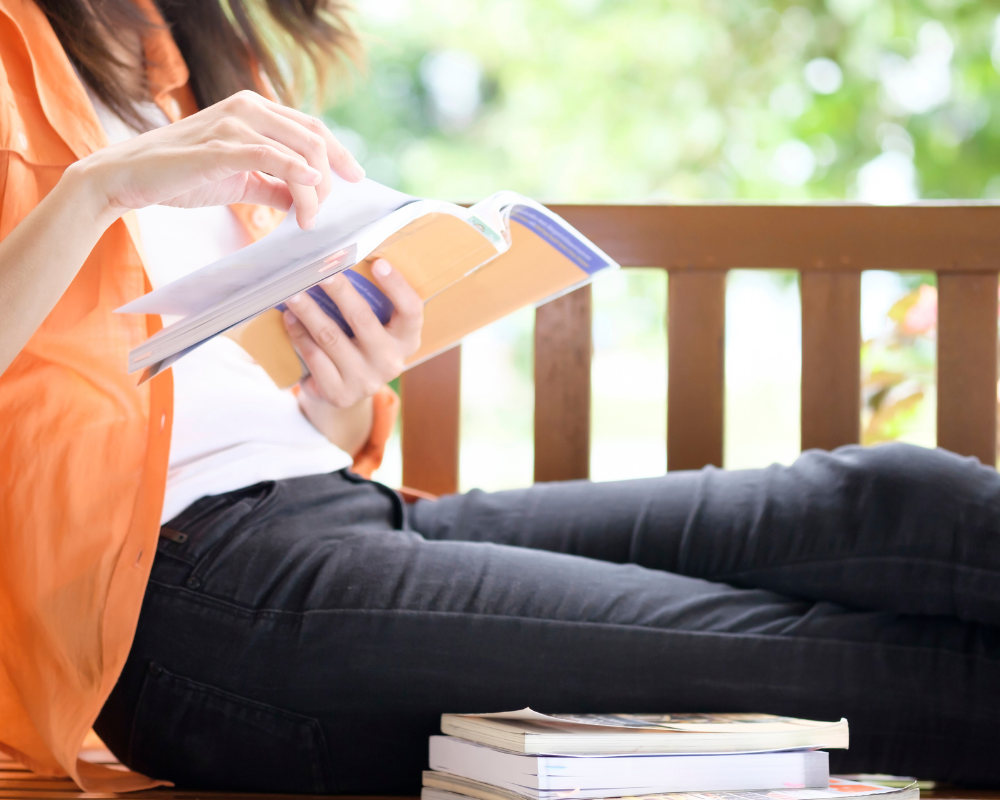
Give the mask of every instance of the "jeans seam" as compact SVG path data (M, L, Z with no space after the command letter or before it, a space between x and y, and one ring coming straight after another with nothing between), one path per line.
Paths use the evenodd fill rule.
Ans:
M895 555L874 556L856 555L850 555L841 557L813 558L773 565L769 565L708 576L696 576L715 582L726 582L767 572L819 564L826 565L835 565L856 562L870 562L874 564L885 562L912 562L916 564L944 567L952 570L980 574L984 577L1000 577L1000 569L990 569L955 563L942 559Z
M903 651L940 651L939 647L879 642L869 642L797 635L766 634L747 632L704 631L657 627L638 624L604 622L589 620L566 620L505 614L490 614L478 612L402 609L341 608L294 611L282 609L255 609L180 587L150 581L150 585L166 589L200 605L214 605L220 610L234 611L246 618L289 618L289 621L325 614L379 614L444 616L507 620L531 623L562 625L585 625L653 632L659 631L685 635L785 641L806 641L825 642L839 647L852 646L887 648ZM948 651L948 654L968 660L975 660L987 656Z

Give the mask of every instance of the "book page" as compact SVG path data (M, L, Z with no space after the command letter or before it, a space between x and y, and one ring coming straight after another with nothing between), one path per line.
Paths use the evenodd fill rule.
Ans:
M293 209L276 229L262 239L117 309L121 313L147 313L175 315L185 317L202 312L277 275L318 259L339 249L358 232L417 199L367 179L354 185L335 176L332 193L320 207L316 223L312 229L304 231L298 227Z
M807 728L822 728L842 724L844 720L833 722L816 721L762 714L738 713L688 714L543 714L526 707L520 711L455 715L461 716L517 720L563 725L622 729L709 733L755 733L792 731Z
M730 714L643 714L587 715L558 714L553 717L566 723L642 729L654 728L680 732L717 733L764 733L800 730L807 728L821 728L841 724L837 722L823 722L761 714L734 713Z

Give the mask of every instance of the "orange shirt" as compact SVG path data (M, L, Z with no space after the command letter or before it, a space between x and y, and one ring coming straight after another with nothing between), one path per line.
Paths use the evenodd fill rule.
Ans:
M140 387L126 371L127 353L160 327L159 317L112 314L112 310L148 291L134 214L129 213L107 230L56 307L0 378L0 749L43 774L68 774L86 791L126 791L154 786L157 782L135 773L115 771L76 759L83 741L118 678L129 651L156 548L169 452L173 393L170 371ZM7 235L54 186L67 166L108 143L88 97L43 12L30 0L0 0L0 239ZM166 28L153 29L144 42L153 98L171 121L197 110L183 60ZM378 465L399 401L385 392L376 399L376 424L369 442L358 456L356 467L368 471ZM255 239L269 231L281 215L249 206L232 207ZM135 1L158 18L150 0Z

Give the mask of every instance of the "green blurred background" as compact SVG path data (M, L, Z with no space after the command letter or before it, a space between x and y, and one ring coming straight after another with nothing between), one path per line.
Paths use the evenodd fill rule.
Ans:
M369 64L323 102L325 118L374 178L417 195L469 202L501 188L515 189L545 202L633 202L857 200L888 204L940 198L1000 198L1000 3L956 0L832 0L792 3L739 0L363 0L356 18L368 44ZM665 469L666 348L664 335L667 277L657 270L627 270L596 283L592 475L597 479L659 474ZM797 278L793 272L731 272L727 302L726 467L744 467L791 461L798 451L799 319ZM863 278L863 435L866 443L899 438L933 447L936 297L932 276L871 272ZM467 339L463 353L462 487L501 488L531 481L531 313L529 309ZM379 477L399 481L398 452L392 451Z

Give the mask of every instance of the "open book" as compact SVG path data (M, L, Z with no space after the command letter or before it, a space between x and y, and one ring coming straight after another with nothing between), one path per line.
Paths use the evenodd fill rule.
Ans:
M129 354L129 372L144 370L143 381L153 376L208 339L227 331L283 387L293 384L306 374L275 307L296 293L307 290L350 336L351 331L318 283L343 270L384 324L394 310L373 279L369 264L384 256L400 271L426 303L421 349L406 362L411 367L460 341L466 335L524 306L539 304L588 282L596 273L619 266L573 227L538 203L513 192L499 192L468 208L445 202L413 198L367 179L355 185L336 179L334 190L321 208L314 228L300 231L291 213L275 231L257 242L119 308L118 312L168 315L177 318Z

